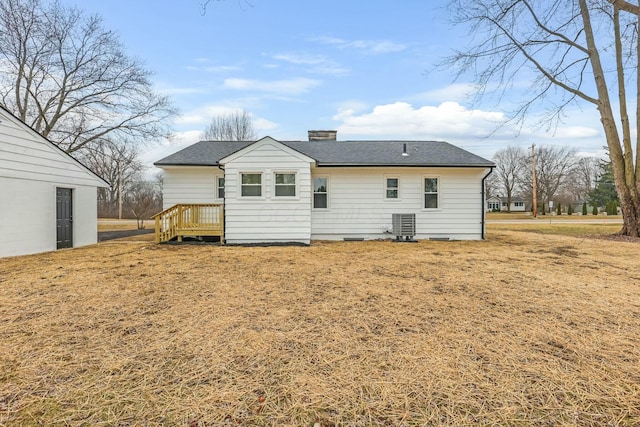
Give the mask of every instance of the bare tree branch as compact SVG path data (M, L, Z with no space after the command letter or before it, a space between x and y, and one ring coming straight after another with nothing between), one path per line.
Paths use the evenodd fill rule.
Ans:
M88 16L78 9L40 0L0 0L0 93L4 104L32 127L70 153L78 151L108 135L111 139L123 139L135 144L163 138L169 134L170 121L176 113L168 98L157 94L152 88L150 78L152 74L137 60L127 56L115 33L103 28L101 17Z
M522 185L523 173L527 169L525 161L527 156L522 148L509 146L495 153L493 160L496 165L495 174L499 187L504 192L502 193L507 199L507 210L510 211L512 199Z
M255 140L257 136L252 123L251 115L245 111L234 111L233 113L220 115L213 117L211 122L202 135L202 140L223 141L248 141Z
M640 236L640 78L638 31L640 27L640 6L621 0L557 0L553 2L535 2L528 0L449 0L454 24L468 26L472 39L465 49L455 53L440 65L454 68L457 79L470 74L478 87L476 102L495 96L500 103L506 99L507 91L517 85L524 71L535 74L528 91L522 93L509 119L522 123L532 108L543 104L547 113L545 120L550 124L557 123L568 105L583 100L595 105L599 113L605 136L624 219L623 234ZM630 133L631 125L627 111L627 103L636 104L636 126L638 137L635 146L635 162ZM638 89L635 99L628 99L626 86L629 76L624 72L626 68L635 69L634 82ZM611 105L610 88L618 88L618 105ZM549 184L545 190L547 195L554 193L554 185ZM615 69L606 70L602 63L615 64ZM617 109L620 113L617 119L614 113Z

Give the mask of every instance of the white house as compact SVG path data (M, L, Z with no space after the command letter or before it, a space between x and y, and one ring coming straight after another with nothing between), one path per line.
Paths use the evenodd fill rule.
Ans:
M25 124L0 105L0 257L29 254L70 247L76 247L96 243L97 239L97 187L107 187L108 183Z
M224 238L227 243L297 242L308 244L311 240L372 239L393 237L393 214L413 214L415 219L415 239L482 239L484 235L484 181L494 166L491 162L445 142L427 141L335 141L335 131L309 131L309 141L277 141L269 136L253 142L229 141L202 141L154 163L165 172L163 193L164 209L178 204L224 204Z
M510 209L508 209L508 198L499 196L494 196L487 198L487 211L490 212L500 211L507 212L505 211L514 212L525 212L525 201L523 198L514 196L511 200Z

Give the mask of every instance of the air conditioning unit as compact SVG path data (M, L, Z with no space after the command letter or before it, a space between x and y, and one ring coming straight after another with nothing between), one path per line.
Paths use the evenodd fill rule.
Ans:
M416 233L416 223L415 214L392 214L392 233L396 236L396 240L401 240L412 241Z

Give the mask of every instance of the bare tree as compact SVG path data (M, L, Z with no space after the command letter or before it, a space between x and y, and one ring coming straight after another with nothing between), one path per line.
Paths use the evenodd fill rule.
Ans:
M98 216L105 216L122 218L124 199L131 184L136 181L143 171L144 167L138 158L138 152L135 146L126 142L117 142L107 139L94 142L89 149L84 150L81 159L92 171L111 183L111 188L98 188Z
M522 103L513 112L512 119L523 119L534 104L547 106L549 124L561 118L564 107L574 102L585 102L591 104L598 110L606 138L613 170L615 185L619 195L624 219L621 234L640 236L640 104L638 95L627 98L626 85L630 82L637 86L640 79L638 31L640 20L640 6L621 0L562 0L552 1L508 0L449 0L453 23L469 26L472 38L465 49L455 54L444 63L453 67L459 72L458 78L470 70L480 88L479 98L487 96L495 83L499 86L498 96L505 96L507 88L512 88L529 72L535 76ZM636 128L635 157L627 104L636 108ZM614 106L609 94L615 91L619 106ZM615 67L603 67L602 63L615 64Z
M168 134L170 121L175 112L167 98L154 92L150 80L151 72L145 69L139 61L127 56L116 34L103 28L100 16L87 16L79 9L44 0L0 0L0 99L5 106L37 131L71 154L105 137L137 142L164 137Z
M589 157L580 157L576 162L573 171L566 188L567 192L571 197L573 201L583 201L587 199L588 195L593 189L598 178L599 168L599 161L597 158Z
M219 115L213 117L211 122L202 135L202 140L221 141L250 141L256 139L256 133L253 126L251 115L244 111L235 111L232 113Z
M523 173L526 167L527 153L520 147L509 146L499 151L494 154L493 160L496 165L495 174L499 188L507 199L507 209L510 213L512 198L520 187Z
M499 192L500 187L499 180L495 172L488 176L485 182L485 197L488 198L495 196L500 195L500 190Z
M535 151L536 161L537 193L537 200L539 204L547 205L549 201L555 200L557 196L564 192L566 187L573 175L574 167L578 160L575 149L566 147L538 146ZM532 175L524 172L522 181L528 193L532 195Z
M152 214L160 211L162 206L161 196L161 192L156 183L147 181L137 181L132 183L127 192L125 200L125 204L136 219L138 229L144 229L144 220L150 218Z

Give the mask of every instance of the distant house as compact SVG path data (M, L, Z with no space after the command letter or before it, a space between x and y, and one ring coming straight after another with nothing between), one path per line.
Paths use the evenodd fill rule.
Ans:
M490 212L500 211L501 212L525 212L525 202L523 198L519 197L512 197L510 207L508 210L508 201L507 197L497 196L494 196L487 198L486 210Z
M497 212L501 211L502 207L502 202L500 197L498 196L491 196L486 199L486 211L489 212Z
M2 203L0 211L0 257L28 254L97 243L97 187L107 187L108 183L32 129L0 105L0 199Z
M164 170L163 196L165 212L157 216L160 241L183 235L208 235L201 223L205 222L229 243L296 242L307 244L316 239L372 239L393 237L399 225L394 222L394 214L403 214L403 220L413 221L415 238L480 239L484 238L484 180L495 164L445 142L427 141L335 141L336 131L309 131L309 141L280 141L267 137L254 141L202 141L156 162L156 166ZM218 220L223 211L224 221Z

